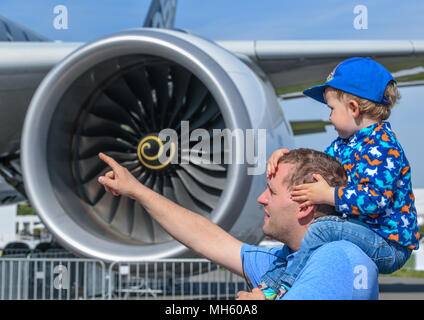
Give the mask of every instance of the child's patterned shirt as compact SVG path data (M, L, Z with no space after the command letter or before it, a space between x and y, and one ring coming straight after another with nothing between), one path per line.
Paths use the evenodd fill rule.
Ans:
M335 158L342 164L348 175L348 187L335 187L335 207L338 212L353 216L366 223L376 232L388 240L393 241L411 249L418 249L419 231L418 232L417 214L414 204L414 196L411 181L411 170L407 159L388 122L380 122L360 130L348 139L337 138L324 152Z

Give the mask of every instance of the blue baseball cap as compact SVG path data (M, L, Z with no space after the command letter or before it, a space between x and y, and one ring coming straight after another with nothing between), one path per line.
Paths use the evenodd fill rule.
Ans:
M325 88L329 86L366 99L382 104L387 104L384 94L387 84L391 81L395 81L393 77L387 69L377 62L368 57L367 58L355 57L346 60L337 65L335 69L328 76L325 84L320 85L304 90L302 93L322 103L326 104L325 100L323 95Z

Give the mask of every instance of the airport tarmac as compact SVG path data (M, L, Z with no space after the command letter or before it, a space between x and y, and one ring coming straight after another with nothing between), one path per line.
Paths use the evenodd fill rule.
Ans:
M410 278L388 277L379 277L379 288L380 292L379 299L382 300L424 300L424 279L420 278Z

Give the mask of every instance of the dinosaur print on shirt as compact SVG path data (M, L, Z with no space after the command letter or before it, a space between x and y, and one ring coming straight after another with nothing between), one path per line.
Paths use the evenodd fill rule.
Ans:
M403 150L391 128L389 122L380 122L358 131L348 139L338 138L324 151L340 162L348 175L348 187L335 187L335 207L338 212L353 216L366 223L376 232L388 240L396 242L410 249L418 249L419 236L417 218L417 212L415 207L411 181L411 169Z

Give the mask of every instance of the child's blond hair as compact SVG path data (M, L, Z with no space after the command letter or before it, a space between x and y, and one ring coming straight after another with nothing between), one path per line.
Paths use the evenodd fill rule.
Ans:
M382 104L366 99L359 97L354 95L332 87L327 87L326 90L333 90L337 93L337 98L341 100L342 99L346 102L350 100L354 100L358 102L360 113L361 115L366 114L378 121L387 120L391 114L391 110L401 97L398 88L397 90L396 82L390 81L386 87L384 94L387 104Z

